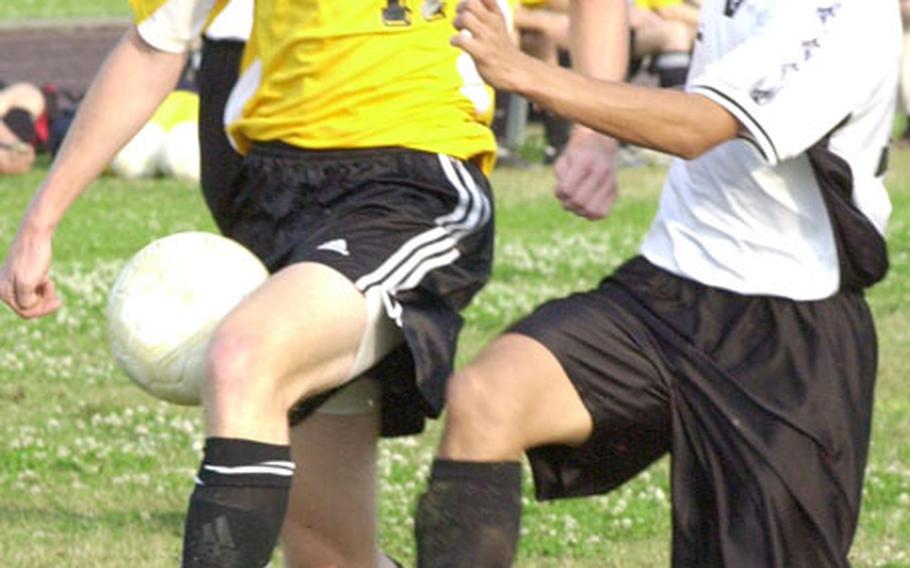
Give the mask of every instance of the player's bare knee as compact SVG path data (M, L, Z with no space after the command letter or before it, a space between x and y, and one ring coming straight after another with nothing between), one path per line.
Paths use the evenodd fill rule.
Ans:
M255 397L256 391L268 388L268 381L258 363L263 358L257 356L261 342L252 334L234 331L229 328L221 328L214 335L209 346L206 379L206 391L215 399L239 399L247 401Z
M520 409L516 408L515 399L509 396L510 389L508 378L486 374L473 367L468 367L453 375L447 390L448 419L447 426L451 439L457 442L459 447L467 451L485 451L512 453L522 451L517 423Z

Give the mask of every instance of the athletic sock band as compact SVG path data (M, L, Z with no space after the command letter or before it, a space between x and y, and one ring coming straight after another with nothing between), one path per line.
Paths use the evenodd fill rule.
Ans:
M212 437L206 440L204 458L196 479L197 485L226 486L267 486L285 488L290 486L295 467L290 454L290 447L286 445L276 445L248 440Z
M267 565L277 542L286 511L294 465L290 458L290 446L227 438L208 438L206 442L204 456L197 478L197 485L191 497L185 525L182 568L260 568Z

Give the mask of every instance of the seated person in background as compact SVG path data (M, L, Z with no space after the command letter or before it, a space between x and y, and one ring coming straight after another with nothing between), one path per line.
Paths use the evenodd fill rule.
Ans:
M39 87L29 83L21 82L6 86L0 85L0 174L21 174L30 170L35 161L35 145L39 140L38 124L45 112L45 99Z
M515 7L515 28L518 34L519 44L522 51L542 61L568 68L572 67L569 52L571 40L569 9L568 3L563 0L524 0ZM545 141L544 156L544 163L553 163L562 151L569 138L573 123L548 111L539 111L538 116L543 124ZM510 94L503 93L502 99L509 100Z
M634 0L634 5L641 9L650 11L666 21L679 22L686 25L691 31L694 37L698 30L699 24L699 15L701 4L701 0Z
M691 51L697 32L697 8L679 1L673 2L654 0L630 0L630 22L632 55L629 76L635 76L645 58L651 58L650 68L657 74L659 87L682 87L685 82L691 60ZM689 8L695 10L694 16L684 9Z
M697 33L699 9L694 1L670 0L629 0L629 17L631 33L631 53L630 78L638 71L644 58L652 59L651 67L657 75L661 87L683 86L690 61L690 53ZM571 40L566 0L526 0L516 9L515 24L520 33L522 50L538 59L553 64L557 63L559 50L567 50Z

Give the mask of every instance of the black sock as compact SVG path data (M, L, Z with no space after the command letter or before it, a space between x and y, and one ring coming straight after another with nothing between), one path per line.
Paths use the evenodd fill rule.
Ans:
M203 461L198 474L196 487L191 497L185 526L182 568L261 568L267 565L277 542L286 511L288 494L294 465L291 460L289 446L268 444L241 439L209 438L206 442Z
M521 512L521 464L517 462L467 462L438 459L433 463L428 489L419 500L415 522L419 568L504 568L511 565L518 544Z
M659 55L656 59L655 64L655 69L658 75L659 86L663 88L671 88L684 86L686 81L691 58L689 52L668 52Z

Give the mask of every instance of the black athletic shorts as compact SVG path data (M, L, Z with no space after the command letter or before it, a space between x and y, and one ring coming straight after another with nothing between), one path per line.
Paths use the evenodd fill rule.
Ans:
M446 156L399 148L359 149L331 151L304 150L281 143L256 144L245 158L220 224L225 234L248 247L273 271L298 262L317 262L343 273L362 293L379 293L388 314L402 329L404 342L368 373L379 378L382 388L383 435L402 435L422 431L425 417L437 417L442 409L446 381L453 369L456 340L463 322L459 313L489 278L493 253L493 209L491 191L483 173L474 165ZM304 404L292 416L292 423L312 410L312 404Z
M671 455L673 522L673 565L739 568L845 568L858 517L869 439L878 346L870 313L861 292L842 292L826 300L803 302L764 296L745 296L707 286L672 275L639 257L630 261L592 291L547 303L511 329L537 339L555 354L575 386L594 421L593 436L580 447L548 446L529 451L539 499L549 499L606 492L631 478L669 451Z

